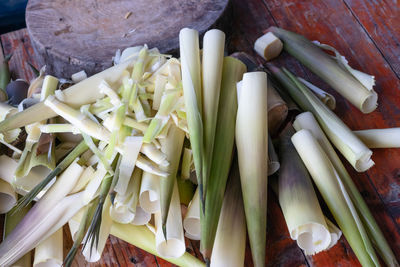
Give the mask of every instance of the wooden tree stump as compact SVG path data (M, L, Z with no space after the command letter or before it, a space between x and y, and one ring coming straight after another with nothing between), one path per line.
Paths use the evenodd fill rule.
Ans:
M177 51L179 46L178 37L181 28L188 27L196 29L202 34L211 27L222 28L227 19L223 19L227 14L229 0L120 0L116 1L102 0L29 0L26 11L26 22L31 40L39 58L40 64L47 64L47 71L55 76L69 78L73 73L84 70L90 75L109 67L117 49L123 49L127 47L146 44L150 47L158 47L162 53L173 53Z

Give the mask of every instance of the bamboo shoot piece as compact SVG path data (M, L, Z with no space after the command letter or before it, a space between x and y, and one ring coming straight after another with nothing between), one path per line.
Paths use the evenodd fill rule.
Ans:
M364 226L368 232L368 234L377 250L388 266L398 266L398 263L391 249L371 212L368 207L353 181L337 154L315 119L310 112L306 112L297 116L294 122L294 126L296 130L305 129L310 130L315 138L316 138L326 154L327 154L343 182L350 197L357 210L359 216L362 220Z
M234 137L237 108L237 102L236 85L238 81L242 79L243 74L246 70L246 66L241 61L231 57L224 57L220 98L219 102L217 124L209 181L205 203L205 211L204 216L201 220L201 236L200 249L206 261L210 259L213 247L215 235L217 230L219 214L221 210L226 183L229 173L234 145Z
M160 211L155 214L156 236L156 247L158 254L164 257L171 258L178 258L182 256L185 252L185 243L182 222L181 209L177 184L176 180L175 178L174 184L173 193L170 206L166 224L166 230L167 231L163 232L162 227L162 223Z
M51 267L62 266L63 260L63 229L61 228L58 230L49 237L43 241L35 248L35 252L34 261L33 267Z
M266 60L268 61L278 56L281 52L283 48L283 45L280 39L275 36L272 32L268 32L257 39L254 44L254 49L257 53L258 54Z
M139 200L141 208L148 213L154 213L160 211L160 179L164 179L163 178L150 173L144 171L142 176L141 187L140 186Z
M246 239L246 225L240 183L239 173L237 165L234 165L230 175L230 180L228 181L220 216L211 259L211 267L222 267L226 266L235 267L239 267L244 266Z
M201 61L202 69L202 85L203 123L204 137L203 141L204 143L203 166L202 175L204 190L203 195L206 196L208 183L211 167L212 155L213 151L217 120L218 109L220 94L224 55L225 35L221 30L213 29L206 32L203 39L202 62Z
M200 203L199 192L198 188L197 188L193 197L193 198L189 204L187 211L187 212L183 221L183 226L186 232L184 235L193 240L200 240Z
M244 74L243 79L242 91L238 100L238 108L236 124L236 141L240 174L241 180L246 220L253 260L255 266L265 266L266 231L267 221L267 185L268 163L268 126L266 122L268 115L266 107L267 103L267 76L265 72L253 72Z
M270 64L269 68L273 74L285 88L287 91L302 109L312 112L331 141L342 154L359 173L367 170L374 165L374 163L371 158L372 152L356 136L326 105L321 102L317 96L316 96L292 74L285 69L282 70Z
M303 36L298 34L275 27L270 27L269 31L273 33L283 42L283 46L286 51L296 58L327 83L360 110L364 113L369 113L376 109L377 105L377 95L373 88L375 82L374 77L353 69L347 64L347 60L342 56L332 47L314 42L311 42ZM334 52L336 55L334 58L319 48L327 49Z
M320 206L307 170L296 151L290 139L295 132L292 126L288 125L283 132L280 137L281 168L279 174L279 187L278 191L279 201L282 210L292 239L297 241L298 246L304 250L306 255L313 255L322 251L328 248L331 242L331 235Z
M356 255L362 266L380 266L379 261L374 251L370 241L347 192L337 172L326 154L313 136L309 130L301 130L292 136L291 140L313 179L343 233Z
M400 147L400 128L388 128L384 129L371 129L354 131L354 134L369 148L396 148Z

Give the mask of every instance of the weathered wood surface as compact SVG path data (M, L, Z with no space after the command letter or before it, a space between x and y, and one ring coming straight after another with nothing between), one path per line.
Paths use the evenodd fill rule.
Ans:
M349 61L351 65L375 76L377 80L376 89L379 95L379 108L369 115L363 115L340 96L294 59L285 54L277 59L277 64L284 65L292 71L334 94L337 100L336 112L351 129L400 127L400 48L399 44L400 32L400 3L396 1L328 0L297 1L293 0L251 0L245 1L233 0L233 17L232 26L234 33L229 39L228 47L230 51L244 51L253 55L252 46L256 38L271 25L276 25L302 34L312 40L316 39L336 47ZM376 219L399 261L400 255L400 149L374 149L373 159L376 165L365 173L356 173L349 164L345 164ZM268 198L268 228L266 261L268 266L360 266L347 241L342 237L338 244L327 252L320 253L313 257L305 256L290 237L275 195L270 190ZM101 262L89 266L172 266L166 262L111 236L108 242ZM22 30L1 36L4 53L14 52L17 56L13 58L10 64L15 77L31 79L33 75L24 61L28 60L38 67L26 30ZM188 252L200 257L198 242L187 241ZM78 255L74 266L88 266L83 260L82 255ZM246 254L246 266L251 266L251 255L248 248Z
M179 46L178 35L180 29L184 27L192 27L198 29L201 34L217 23L226 14L227 0L216 0L189 1L171 0L167 1L159 0L121 0L117 1L99 0L82 1L78 0L69 1L61 0L30 0L27 5L26 16L26 24L34 47L39 56L40 62L49 66L48 72L58 77L68 77L72 74L84 69L88 74L92 74L110 66L116 50L146 43L151 47L158 47L162 53L168 53L176 51Z

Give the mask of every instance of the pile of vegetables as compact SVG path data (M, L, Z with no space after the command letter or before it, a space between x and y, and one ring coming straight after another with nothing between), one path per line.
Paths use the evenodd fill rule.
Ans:
M201 49L197 30L185 28L179 33L180 59L160 53L156 48L149 49L146 45L128 48L116 54L114 66L90 77L83 72L76 73L68 80L45 75L44 68L27 89L28 97L16 107L0 102L0 141L8 147L10 154L0 156L0 212L6 213L5 238L0 245L0 266L30 266L34 248L34 266L45 264L70 266L79 248L88 262L98 262L110 234L180 266L243 266L247 232L254 266L265 266L267 231L267 192L269 182L277 195L291 237L307 255L313 255L334 246L343 233L363 266L380 266L378 254L388 266L398 266L396 259L366 204L331 144L335 147L357 171L362 172L373 166L371 147L399 147L395 129L368 130L353 132L331 111L336 107L334 97L284 68L267 63L265 69L256 65L248 55L241 53L225 56L225 34L216 28L205 33ZM255 43L255 51L266 60L274 59L284 49L299 60L366 114L377 107L377 95L373 88L374 78L350 67L345 59L333 47L309 41L300 35L273 27ZM185 252L185 237L199 241L205 263ZM63 239L62 228L67 223L74 243L67 255L63 255ZM326 217L322 210L311 180L313 180L338 225ZM334 56L325 53L322 49L333 51Z

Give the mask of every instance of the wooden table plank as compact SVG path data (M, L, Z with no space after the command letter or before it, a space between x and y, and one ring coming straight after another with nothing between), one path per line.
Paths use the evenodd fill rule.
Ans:
M351 0L343 0L348 7L368 34L372 38L374 43L385 58L395 73L400 77L400 62L399 58L400 52L400 2L396 0L392 1L373 1Z

